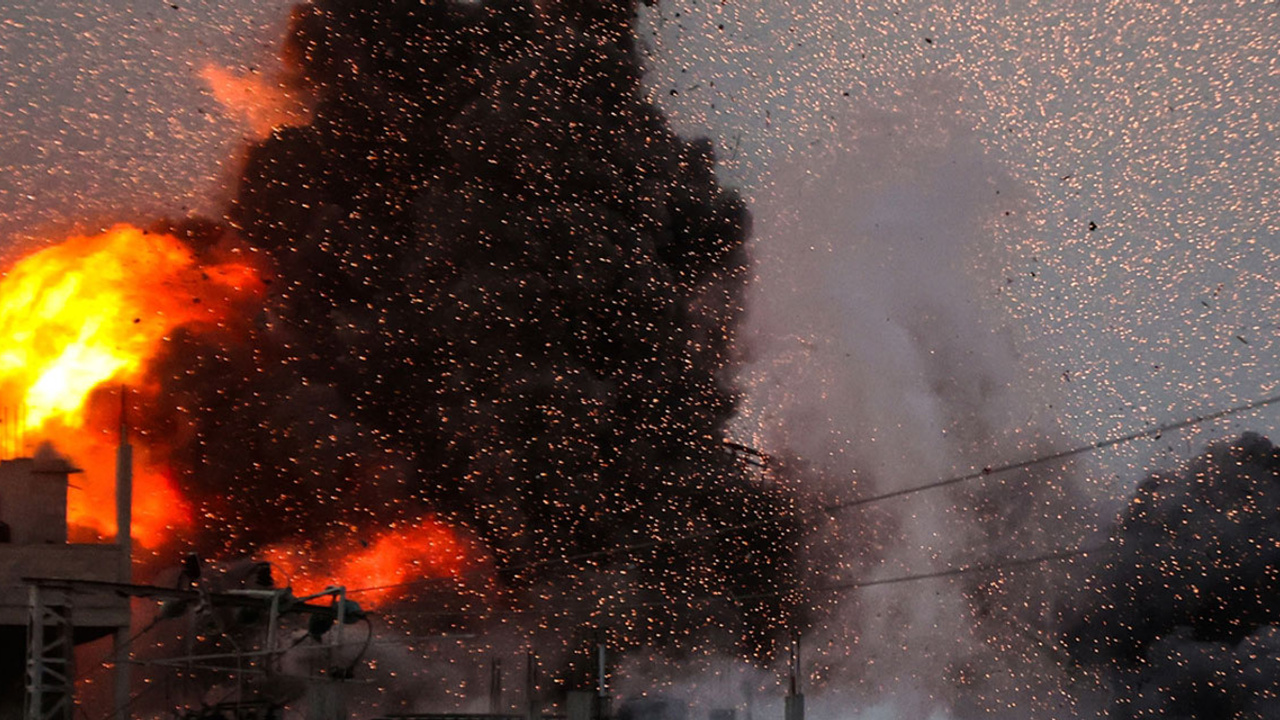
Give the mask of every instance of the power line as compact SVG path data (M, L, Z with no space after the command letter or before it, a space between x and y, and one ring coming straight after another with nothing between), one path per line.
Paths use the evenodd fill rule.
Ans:
M1100 553L1108 549L1106 544L1058 550L1028 557L1009 557L970 562L958 566L918 573L814 586L810 589L817 592L846 592L881 586L1001 571L1074 559ZM457 617L506 617L531 613L531 610L515 608L491 613L469 611L417 611L402 614L416 616ZM794 590L782 590L740 595L707 595L683 599L687 602L724 599L736 602L783 596ZM679 599L669 598L638 603L641 607L675 604Z
M1008 464L985 467L981 470L940 480L917 486L825 505L819 510L828 514L843 510L973 481L991 476L1070 458L1098 450L1181 429L1271 405L1280 402L1280 393L1257 400L1112 438L1093 442L1050 454ZM769 518L663 539L652 539L612 548L532 561L499 569L500 573L514 573L526 570L632 553L637 551L713 538L730 533L756 529L778 521L781 516L775 515ZM347 590L348 595L365 592L385 590L450 581L455 578L424 578L398 583Z
M851 581L833 585L816 587L815 590L838 592L924 580L1006 570L1014 568L1072 559L1100 552L1107 548L1101 545L1090 547L1067 549L1030 557L1021 557L1005 558L995 562L978 562L925 573L876 579Z
M1010 471L1028 468L1040 464L1061 460L1148 437L1158 437L1164 433L1219 419L1223 417L1264 407L1280 401L1280 394L1180 421L1150 428L1114 438L1098 441L1055 453L1023 461L997 466L986 467L978 471L933 482L918 486L831 504L824 507L827 512L832 512L967 482Z
M844 592L880 586L913 582L925 580L1001 571L1021 567L1073 559L1104 551L1106 546L1098 546L1071 548L1028 557L1018 557L1004 558L994 561L983 561L968 563L959 566L927 572L863 580L855 580L837 584L816 586L811 589L820 592ZM776 591L731 597L736 600L747 600L781 596L791 591Z
M618 554L629 554L642 550L671 545L676 545L714 537L734 532L753 529L775 522L783 516L775 515L766 519L663 539L651 539L631 544L606 549L531 561L497 569L496 572L509 574L542 567L574 563L579 561L603 558ZM409 586L448 582L455 579L451 576L426 578L385 585L346 590L347 595L366 592L396 589Z

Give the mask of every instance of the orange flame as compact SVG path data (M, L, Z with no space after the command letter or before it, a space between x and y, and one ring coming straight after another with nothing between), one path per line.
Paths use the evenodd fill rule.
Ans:
M469 548L449 526L429 516L412 527L393 527L369 541L352 540L341 545L326 543L321 547L271 546L262 554L286 577L277 577L277 582L287 582L298 596L316 593L331 585L343 585L350 591L360 590L354 597L363 604L373 606L397 599L413 589L413 583L425 579L459 577L469 565Z
M100 235L74 237L21 259L0 279L0 401L6 408L21 408L20 416L29 442L51 441L85 468L85 475L73 481L79 487L68 496L68 520L75 536L115 534L112 418L96 417L90 410L92 392L108 383L147 387L146 368L175 327L196 324L221 325L232 297L260 290L256 272L248 264L232 263L201 267L189 248L172 236L119 225ZM190 510L175 489L165 469L151 465L144 450L138 459L134 498L134 537L144 546L155 547L170 535L171 528L190 525Z

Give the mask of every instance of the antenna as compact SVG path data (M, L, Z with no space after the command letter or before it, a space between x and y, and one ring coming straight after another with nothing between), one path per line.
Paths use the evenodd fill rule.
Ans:
M119 440L120 446L128 445L127 424L127 407L128 393L127 386L122 384L120 389Z
M496 715L502 712L502 683L503 679L501 661L498 657L491 657L490 662L489 708L490 713Z
M785 697L784 714L784 720L804 720L805 706L800 677L801 659L801 636L798 634L793 637L790 649L789 676L789 694Z
M601 629L597 646L597 663L598 667L596 712L595 717L602 720L612 717L611 700L607 692L607 647L603 630Z
M128 393L127 386L122 384L120 390L121 401L120 410L120 431L116 462L116 541L119 553L118 582L128 585L132 583L132 546L131 531L132 509L132 480L133 466L132 449L128 442L127 421L127 407ZM118 708L116 716L119 720L129 720L128 707L131 689L130 656L129 648L131 629L131 622L127 622L117 629L113 641L113 650L116 657L115 676L115 690L117 701L124 700L124 704Z
M131 535L132 513L131 505L133 472L133 455L128 434L127 413L128 390L126 385L121 385L120 421L116 468L116 506L117 524L116 541L121 550L121 582L131 582Z
M526 653L526 674L525 683L526 705L525 720L537 720L541 715L541 710L537 693L538 678L537 665L537 657L534 649L530 647Z

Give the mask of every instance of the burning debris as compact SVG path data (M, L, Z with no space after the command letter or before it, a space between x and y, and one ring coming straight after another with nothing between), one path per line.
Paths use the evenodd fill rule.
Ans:
M311 535L330 545L358 538L376 548L387 527L414 526L424 517L480 542L496 570L491 606L534 604L533 623L606 625L619 644L767 652L792 623L797 536L789 490L761 482L724 451L725 424L735 410L733 341L748 264L742 247L750 224L743 201L717 183L710 143L682 141L641 93L641 68L629 35L634 3L425 2L360 5L327 0L298 8L288 44L298 84L313 96L311 124L281 129L251 151L231 218L241 236L273 260L273 288L246 339L177 332L155 372L165 382L158 417L190 421L151 429L149 437L169 449L184 487L210 518L199 545L245 552ZM445 561L426 546L400 595ZM711 533L697 543L659 544L690 533ZM756 520L765 523L750 531L716 532ZM634 544L647 549L626 553L605 552Z
M180 534L205 555L256 553L274 559L300 587L345 582L379 603L439 590L435 578L486 591L478 613L488 618L519 607L527 629L567 638L583 622L604 628L616 646L765 654L796 625L798 531L792 490L780 476L765 482L725 449L726 423L736 410L734 335L741 311L749 218L743 201L716 181L711 143L677 138L658 109L642 97L641 68L630 33L634 2L383 3L367 7L327 0L296 8L286 54L292 64L275 85L250 86L208 70L260 119L269 137L251 149L227 226L197 219L72 239L21 260L3 281L0 329L15 340L0 359L0 394L34 441L49 439L87 468L109 468L122 383L136 388L139 455L135 534L153 550ZM85 540L112 534L110 476L93 472L84 491L71 497L72 534Z

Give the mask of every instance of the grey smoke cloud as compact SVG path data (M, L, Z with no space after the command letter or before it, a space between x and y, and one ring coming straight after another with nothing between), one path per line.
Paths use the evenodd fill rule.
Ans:
M813 467L812 495L827 502L883 493L1050 452L1064 442L1052 419L1036 413L1037 373L1027 368L995 303L1004 284L991 282L987 251L992 233L1027 204L1027 193L962 125L919 104L909 112L850 112L838 121L861 141L815 148L774 169L773 192L757 200L757 237L751 246L757 276L749 291L745 343L751 359L744 372L749 397L735 426L772 452L793 454ZM823 689L869 706L887 702L898 713L992 713L1015 717L1033 701L1042 713L1062 698L1060 671L1039 651L1060 572L1037 566L1000 577L929 581L862 590L834 600L833 616L814 632L811 644ZM994 558L1032 555L1076 544L1087 529L1078 476L1072 467L1048 465L835 514L817 544L841 548L813 582L909 575Z

